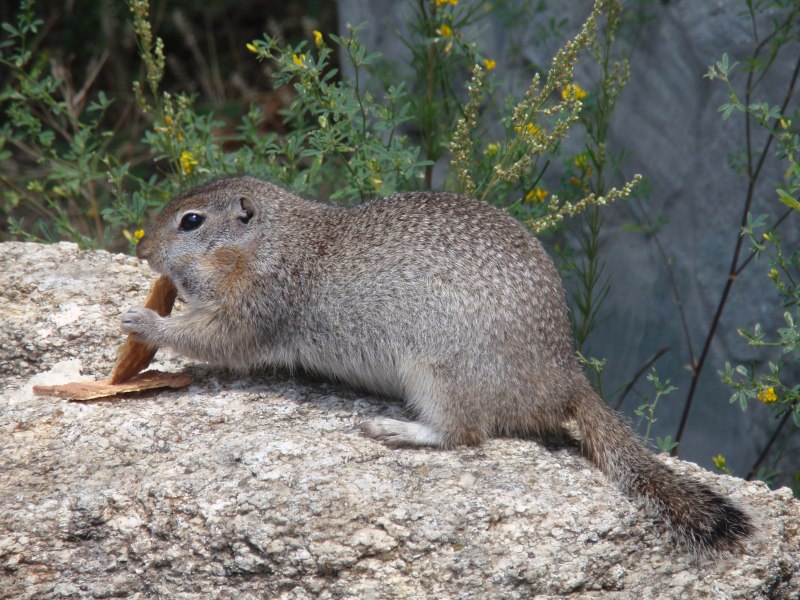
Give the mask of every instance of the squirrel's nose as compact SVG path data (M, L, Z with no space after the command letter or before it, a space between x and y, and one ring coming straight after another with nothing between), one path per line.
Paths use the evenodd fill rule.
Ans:
M145 260L149 258L150 250L149 238L146 234L137 242L135 253L137 258Z

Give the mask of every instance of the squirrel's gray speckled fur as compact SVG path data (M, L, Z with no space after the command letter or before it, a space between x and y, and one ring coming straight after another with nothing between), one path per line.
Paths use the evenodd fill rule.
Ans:
M490 436L558 433L569 422L576 423L583 453L625 491L648 502L666 520L680 543L698 551L738 547L754 530L749 517L735 505L702 484L680 476L655 459L621 419L595 394L576 362L560 276L540 243L521 224L489 205L456 194L427 192L399 194L352 208L336 207L303 199L271 184L247 176L217 181L181 194L162 209L136 251L156 271L171 277L189 308L184 314L163 318L146 308L131 309L123 317L123 330L152 345L170 347L189 356L240 370L269 365L307 369L372 390L403 398L419 417L414 423L385 418L367 422L363 433L391 445L428 445L445 447L480 443Z

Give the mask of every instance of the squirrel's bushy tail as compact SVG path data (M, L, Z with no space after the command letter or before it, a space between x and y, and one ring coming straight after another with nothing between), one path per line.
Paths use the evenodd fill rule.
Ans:
M698 481L678 474L655 458L617 413L607 406L586 382L575 416L580 433L582 452L628 494L643 499L663 517L674 534L679 544L697 552L740 548L743 541L754 533L754 527L749 516L731 502Z

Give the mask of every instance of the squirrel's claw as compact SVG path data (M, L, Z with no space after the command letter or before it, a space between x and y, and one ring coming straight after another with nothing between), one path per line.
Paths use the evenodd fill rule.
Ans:
M152 341L157 328L157 322L161 317L154 311L150 309L142 307L134 307L125 312L121 318L121 330L125 333L132 335L136 340L147 342Z

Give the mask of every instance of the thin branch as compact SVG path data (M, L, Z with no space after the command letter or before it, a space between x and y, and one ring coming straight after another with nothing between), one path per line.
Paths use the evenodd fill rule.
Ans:
M54 221L57 219L57 215L44 205L39 202L33 194L28 190L22 188L0 173L0 183L2 183L17 193L22 197L26 198L33 206L33 208L49 220Z
M89 70L85 81L81 88L75 93L70 102L71 110L74 116L77 120L79 114L83 111L83 107L86 97L105 64L109 56L109 50L104 50L99 58L94 56L90 63Z
M780 225L784 222L789 215L796 211L792 208L788 208L768 231L772 232L777 230ZM735 277L738 277L741 273L753 259L757 256L757 252L751 250L751 253L743 262L735 273Z
M712 321L702 350L695 367L693 366L692 379L675 439L676 445L671 452L673 456L677 455L680 442L686 426L701 374L717 331L721 318L734 282L739 272L739 259L743 246L744 238L738 234L731 264L723 291ZM755 186L775 136L771 129L756 166L752 168L752 150L750 132L751 115L749 111L752 89L753 70L748 75L745 101L746 111L746 135L748 159L748 172L749 178L747 194L741 217L740 231L747 225L747 218L753 203L755 195ZM794 89L800 72L800 59L798 59L781 108L781 114L785 113L787 107L794 93ZM775 130L779 124L776 119Z
M654 228L650 228L658 250L666 267L676 304L678 309L684 335L689 353L690 364L693 370L696 365L696 358L687 320L686 313L678 285L669 259L657 233Z
M794 411L788 410L784 415L774 432L745 477L746 480L752 480L752 479L763 462L777 439L781 431Z
M643 364L641 368L637 371L621 393L614 407L617 410L619 410L624 400L628 394L633 388L642 375L663 355L671 349L665 346L661 348L647 361Z

